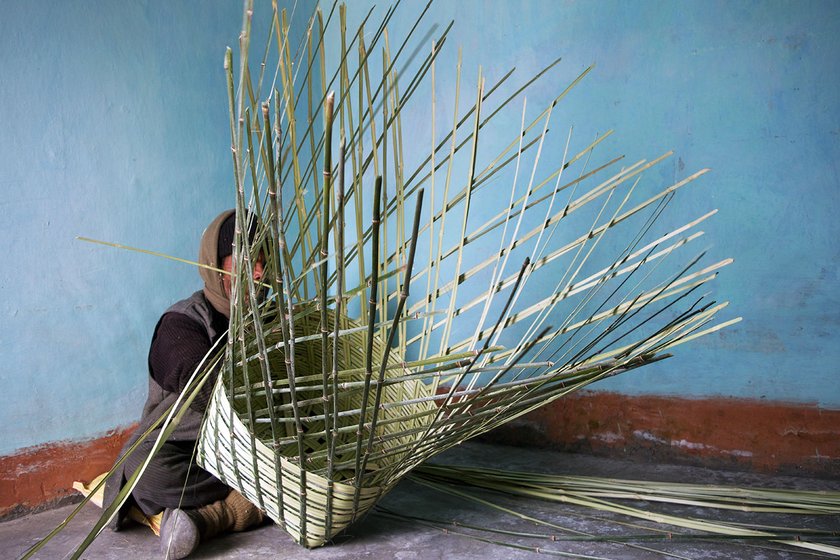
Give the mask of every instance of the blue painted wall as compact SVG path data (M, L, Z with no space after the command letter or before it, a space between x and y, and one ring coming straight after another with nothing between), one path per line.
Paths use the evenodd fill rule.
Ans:
M189 266L74 240L79 235L136 246L195 260L202 230L222 209L232 206L227 100L222 65L225 45L235 46L241 23L241 6L236 2L216 2L212 9L202 3L79 1L63 1L4 2L0 22L0 50L4 75L0 81L0 191L2 238L7 241L0 273L2 316L0 388L0 455L43 442L91 437L136 420L145 397L146 359L151 332L163 308L201 287L196 271Z
M457 22L437 63L438 105L447 104L443 92L453 92L458 46L463 48L462 106L473 102L479 64L489 86L515 65L520 82L559 56L564 59L550 77L538 82L527 95L530 118L586 67L595 63L595 69L558 105L552 116L554 162L559 161L569 126L574 126L574 145L581 147L610 128L617 132L598 150L609 155L626 155L627 164L674 150L675 155L646 175L647 188L663 188L699 169L711 167L713 171L679 194L669 209L669 223L681 223L717 207L721 212L701 227L707 233L698 250L708 248L715 257L736 259L714 284L716 298L733 302L721 319L744 316L742 324L676 349L673 359L594 385L592 389L698 397L739 397L840 407L840 316L838 270L840 191L837 168L840 146L840 5L829 2L567 2L529 0L513 2L438 2L427 18L440 32L451 18ZM423 101L415 112L404 115L403 131L428 128L429 101ZM518 129L522 101L491 129L503 132L505 144ZM392 51L421 8L415 4L392 24ZM354 4L352 29L373 3ZM486 145L494 146L497 140L484 133ZM439 119L438 130L449 125L449 120Z
M2 328L0 336L0 455L43 442L92 437L135 420L145 394L145 358L152 329L162 309L200 286L196 272L188 266L74 241L79 234L194 259L202 229L221 209L232 205L226 99L221 63L224 46L235 45L241 19L239 2L187 3L142 2L122 3L104 1L5 2L0 23L0 49L4 74L0 82L0 227L7 246L0 273ZM458 21L437 68L440 90L451 91L442 69L454 65L458 44L464 47L464 75L473 81L480 63L491 82L514 64L526 76L560 55L559 80L536 88L528 101L536 107L593 61L597 66L552 118L564 128L573 123L581 141L613 127L617 132L608 149L634 160L674 149L676 154L660 173L663 181L709 165L715 171L674 203L676 218L704 209L722 208L707 230L715 254L736 258L715 288L746 321L722 334L679 349L677 358L599 386L630 393L763 398L840 408L838 317L838 239L840 132L840 6L829 2L712 3L708 2L438 2L430 15L430 22ZM367 3L353 2L350 27L361 18ZM412 19L404 16L392 25L392 42ZM419 4L402 8L409 15Z

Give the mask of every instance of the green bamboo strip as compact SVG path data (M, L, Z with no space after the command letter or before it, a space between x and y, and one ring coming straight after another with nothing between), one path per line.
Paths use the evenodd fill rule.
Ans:
M337 0L334 0L331 7L325 24L323 21L323 16L319 5L316 4L313 14L308 27L308 32L310 35L316 18L319 23L319 32L317 41L315 48L322 52L325 43L324 39L326 35L325 31L329 28L330 23L335 12L336 6L340 9L344 8L344 4L338 5ZM320 61L321 74L322 94L321 98L315 106L313 110L318 111L323 104L326 98L326 90L332 87L332 83L328 84L324 78L325 64L323 58ZM302 81L307 84L310 80L310 74L314 66L314 61L309 60L306 66L305 72ZM298 105L301 96L298 95L293 109L298 110ZM373 13L372 7L368 13L368 18ZM298 63L298 72L302 66ZM301 47L304 41L302 38ZM306 39L308 45L308 37Z
M289 63L294 58L294 63L290 66L296 69L294 74L290 73L288 75L292 89L294 90L294 85L298 80L298 73L304 65L306 69L301 81L305 84L311 80L312 60L307 61L307 65L303 63L304 46L309 44L310 37L320 10L320 6L316 4L313 8L311 16L307 19L306 32L301 37L294 55L288 58ZM275 68L275 74L271 89L275 91L278 74L283 80L281 73L286 70L282 68L284 53L289 52L289 37L287 23L288 19L285 8L280 12L282 17L278 17L278 11L277 0L272 0L273 9L272 30L276 30L277 40L278 62ZM301 98L302 98L303 86L295 92L292 110L296 111ZM336 5L334 0L330 13L329 20L334 12ZM304 133L304 138L297 148L299 151L306 139ZM319 35L319 41L324 40ZM293 10L292 17L295 15Z
M288 331L285 314L286 304L284 300L287 294L283 276L284 260L284 239L280 234L282 227L281 209L282 202L280 198L282 194L278 195L277 174L274 164L274 152L269 115L269 103L264 103L263 108L264 129L265 133L264 138L266 146L263 153L266 158L264 166L268 173L268 192L271 211L270 225L274 242L270 253L271 258L265 259L273 264L269 270L273 270L272 279L272 289L280 325L282 339L286 341L284 346L287 353L289 349L288 340ZM275 464L280 464L281 460L277 419L269 415L274 452L274 458ZM284 501L282 492L277 492L279 516L278 521L284 524ZM277 488L283 488L282 469L277 468L274 473L274 481ZM287 381L293 375L290 364L284 360ZM279 119L275 118L275 124L278 140L281 138ZM280 98L275 95L275 108L279 111ZM267 396L267 402L270 407L274 408L273 398ZM281 149L277 149L277 155L279 163ZM264 380L265 386L269 386L270 380Z
M389 197L388 192L388 146L387 141L390 122L388 115L388 108L387 99L389 94L387 90L382 96L381 104L382 118L382 133L378 136L382 150L380 162L381 167L379 171L382 177L382 208L388 208ZM371 116L371 131L373 135L372 149L375 155L377 151L376 137L373 125L375 121L374 104L377 92L382 90L378 87L372 96L369 92L370 84L366 73L366 87L368 91L368 110ZM380 229L381 248L379 253L387 255L389 248L388 234L389 230L389 222L387 215ZM379 291L379 309L384 310L383 315L387 316L387 302L391 294L386 283L384 290ZM403 215L397 214L396 225L397 230L404 227ZM382 321L379 333L380 338L386 338L386 328L385 321ZM383 81L387 82L386 67L383 62L383 74L379 85ZM380 263L383 269L387 269L387 260ZM386 56L384 45L382 55L384 60ZM387 34L387 30L383 30L383 34ZM372 413L376 414L375 406ZM363 471L364 469L364 457L363 459Z
M364 258L363 221L363 212L364 206L360 167L361 163L363 147L360 141L357 147L350 143L350 149L353 180L348 195L354 199L356 239L356 247L358 275L358 284L361 289L359 295L359 305L363 308L367 297L365 275L366 266ZM347 63L349 50L346 43L346 6L342 5L340 13L340 35L342 56L340 64L341 76L341 88L343 92L339 110L344 111L344 99L350 107L346 111L349 130L354 134L356 130L353 120L352 100L350 96L352 90ZM367 315L362 312L361 317L362 324L366 324ZM359 110L361 114L361 94L359 100Z
M225 67L228 93L229 117L231 140L231 153L234 172L234 181L236 197L236 213L240 215L244 212L238 195L242 185L239 160L239 152L241 145L241 128L237 124L237 117L242 115L242 102L237 105L234 87L232 52L229 47L226 51L224 69ZM232 357L235 352L237 342L243 343L244 336L241 330L241 316L237 318L236 298L237 294L231 293L230 310L231 323L228 330L226 350L226 356ZM234 232L233 255L233 261L238 265L240 261L240 239L241 231L237 220ZM240 37L240 50L244 49L247 44L247 30L249 26L250 17L248 13L251 8L246 1L245 14L243 21L243 31ZM234 377L230 360L225 360L223 375L225 374L232 390L234 384ZM237 265L236 270L232 271L231 280L232 286L242 286L242 282L236 282L238 275L241 279L242 268ZM241 475L238 468L238 462L233 454L232 459L234 466L234 476L237 482L241 482ZM240 93L242 83L244 66L240 66ZM217 433L214 442L218 449L219 438ZM227 422L233 422L232 413Z
M250 176L252 189L251 200L254 201L256 215L262 215L262 210L260 202L259 187L259 182L257 170L256 159L254 154L253 141L253 133L252 128L250 107L246 107L244 116L245 120L245 138L247 142L247 150L246 148L248 168L250 172ZM260 145L262 135L258 132L257 144ZM259 123L259 119L256 119L256 123Z
M371 277L370 294L368 303L367 346L365 356L365 388L360 409L360 417L356 435L357 440L354 457L355 492L353 499L354 521L356 517L355 512L358 506L361 494L363 468L362 447L365 419L367 415L367 407L370 391L370 384L372 377L372 362L374 331L376 314L378 283L377 279L379 267L379 229L380 225L381 177L376 178L374 190L374 199L372 224L371 263Z
M312 84L312 75L308 73L305 81L307 105L307 113L306 139L308 139L313 162L317 158L314 122L317 116L317 112L313 107ZM317 202L322 197L326 208L330 198L325 184L323 198L322 195L317 173L311 173L313 193L316 203L314 207L315 211L308 215L315 215L315 230L320 233L324 230L324 223L329 223L329 218L323 211L319 212ZM312 40L311 29L307 35L306 48L307 59L309 68L313 65ZM325 163L325 169L328 174L331 170L331 166L327 168L327 159L330 157L328 153L330 140L329 135L324 134L325 146L323 155ZM323 117L325 126L332 126L332 115L327 115L325 110ZM317 22L322 26L323 24L322 15L320 7L317 11ZM325 282L319 283L320 289L319 297L326 292ZM329 102L326 98L321 103L334 105L334 100ZM321 238L319 245L325 243ZM319 35L323 34L323 27Z
M436 199L434 174L435 164L436 112L436 80L435 65L436 43L432 42L431 50L432 58L430 73L431 86L430 91L430 117L431 137L430 164L431 170L429 216L429 234L427 263L434 262L434 251L435 243L433 218L435 214L435 203ZM432 317L431 313L435 310L430 309L430 301L426 300L424 310L425 316L421 332L424 333L423 343L419 351L419 355L421 359L427 358L428 342L432 339L428 336L429 330L429 322ZM430 293L432 289L432 274L426 274L426 288L425 293ZM403 355L405 349L403 344Z
M244 302L246 294L250 298L249 305L237 305L232 301L232 306L236 313L236 323L244 326L244 314L251 309L260 358L259 363L261 375L265 384L270 382L271 374L267 360L262 323L256 310L259 306L256 295L257 287L254 277L254 272L248 236L249 226L245 221L244 188L240 182L237 189L237 203L236 224L234 238L235 245L241 245L242 257L233 262L245 263L244 274L246 282L243 282L242 266L238 266L236 276L237 298ZM251 426L256 426L256 417L253 410L251 381L248 372L247 363L242 363L243 382L246 398L246 411ZM258 192L251 139L250 120L250 111L246 107L245 114L246 136L248 141L249 165L252 171L253 192ZM255 482L255 491L259 508L264 509L264 498L259 478ZM257 470L257 458L255 442L252 438L250 447L252 468ZM245 337L240 330L239 343L240 354L245 355L246 351ZM272 397L268 394L269 406L273 408ZM260 229L263 224L254 224L256 229ZM251 215L252 221L257 219ZM259 198L255 195L252 199Z
M386 14L374 35L371 46L375 45L384 31L388 22L396 11L396 6L390 6ZM304 181L314 170L312 163L318 155L321 143L323 140L323 136L316 149L315 149L312 159L305 169L302 176ZM372 13L373 8L371 8L361 25L357 36L361 37L361 32L364 25ZM335 82L340 73L340 69L338 69L326 87L331 88ZM346 57L349 51L343 51L342 59ZM367 64L360 62L359 66L359 70ZM339 99L339 105L340 107L344 99ZM353 143L353 139L351 136L351 146ZM322 69L322 81L323 79L323 67ZM356 79L358 72L353 79ZM316 196L316 205L318 198ZM313 117L317 116L317 112ZM323 102L324 98L320 100Z
M411 269L414 261L417 242L417 233L421 216L423 197L422 188L417 195L412 231L411 243L407 260L405 281L402 286L400 297L384 348L384 352L378 376L379 382L376 386L374 400L373 412L364 456L362 461L360 478L364 480L367 461L373 445L382 394L382 385L385 373L384 367L389 358L405 302L409 294L411 275Z
M231 120L236 119L237 123L235 140L233 145L240 149L243 145L242 141L244 130L244 93L248 72L248 56L250 43L251 17L253 13L253 0L245 0L242 30L239 36L240 56L239 81L237 88L237 103L235 114L231 113ZM241 170L237 168L236 172L241 174ZM232 66L227 69L232 73ZM230 57L226 57L226 60L231 61Z
M288 36L289 25L284 11L282 15L282 33L278 33L278 39L280 74L290 142L289 147L291 151L291 169L293 173L294 201L297 211L297 218L300 225L299 238L309 253L313 246L309 229L304 226L306 219L306 209L303 194L303 187L297 148L297 123L294 111L295 98L291 70L292 65L288 48L284 41L280 39L281 35ZM308 285L305 281L302 285L304 298L308 299ZM307 268L306 262L301 258L301 270L306 272ZM292 256L296 253L293 243Z
M286 307L282 300L284 296L291 287L288 283L286 276L290 279L295 276L292 259L288 252L285 234L286 229L282 202L283 182L281 176L281 172L284 166L283 151L283 137L281 124L282 100L279 92L275 89L273 94L275 111L275 134L278 143L277 152L277 167L275 185L275 197L272 203L272 216L275 221L272 231L277 252L272 254L274 258L273 266L277 272L280 293L275 292L278 299L278 315L280 315L281 332L286 336L284 311ZM300 300L301 294L295 290L295 297Z
M429 69L433 60L434 53L427 56L411 79L401 103L397 108L399 112L412 96L417 89L417 86L421 83ZM364 163L363 168L367 169L376 150L385 138L381 135L374 138L374 142L370 152ZM451 21L436 40L440 46L444 43L453 24ZM376 104L371 104L367 111L368 123L373 123L374 119L370 116L375 114ZM372 99L375 100L382 89L382 83L381 81L372 95ZM392 118L383 123L384 128L390 126ZM390 215L393 209L389 208L387 214Z
M297 445L299 461L302 467L304 461L303 444L303 426L300 420L300 415L295 388L296 369L295 364L295 325L293 297L291 291L292 284L291 277L291 259L283 258L287 255L281 187L275 200L274 212L276 217L275 228L274 232L277 238L279 260L276 266L282 281L283 294L279 299L281 305L278 309L284 350L284 363L290 390L290 403L293 412L295 440ZM302 540L306 528L305 507L306 489L306 474L302 469L299 481L298 493L295 497L296 501L301 499L300 506L301 522L300 531ZM277 518L281 523L286 523L285 515L284 500L280 499L279 504L280 509ZM281 101L279 96L275 95L275 104L278 113ZM278 152L278 158L282 157L282 143ZM280 266L285 259L287 266ZM279 126L279 117L275 124ZM282 479L282 475L278 474L278 479ZM278 132L278 138L283 138ZM274 453L279 453L279 447ZM277 493L282 496L282 491Z
M333 126L334 94L330 93L326 98L324 109L325 134L323 178L324 177L322 196L323 201L322 220L321 224L323 228L319 241L321 254L320 277L320 312L321 358L323 390L322 394L325 430L325 440L327 449L333 449L333 435L336 419L331 416L334 404L338 397L336 392L328 390L330 369L335 370L338 363L329 364L328 351L329 344L328 335L330 328L328 323L327 308L328 249L330 222L330 202L332 195L332 155L331 146ZM332 526L332 498L333 488L332 484L333 474L332 456L330 455L327 467L327 477L330 482L327 495L326 524L328 528ZM333 343L333 347L337 356L338 340L336 336ZM338 329L339 319L336 315L334 329ZM343 264L338 262L339 268ZM314 153L314 141L312 147Z
M222 269L199 263L199 262L172 256L158 252L121 244L104 241L77 235L76 239L82 241L107 246L114 248L146 254L187 264L200 268L206 269L216 273L225 274L231 274Z
M236 304L245 298L245 284L240 266L236 273L234 285L235 290L231 299L232 314L231 326L236 329L240 352L245 353L244 312L245 306ZM245 225L243 237L242 223L244 222L244 213L240 199L238 199L236 215L237 219L234 231L234 262L239 263L244 261L248 262L247 245L243 246L243 240L247 243L248 229ZM242 366L243 384L245 391L246 413L251 426L256 425L256 418L251 397L251 388L247 365ZM251 459L251 467L256 471L257 465L256 445L252 439L250 443ZM257 478L256 491L257 502L261 508L265 507L261 485ZM242 476L234 455L234 470L237 481L241 487ZM232 369L228 364L225 369L230 375L230 386L232 391L235 378ZM265 367L265 360L259 360L266 380L270 374ZM251 277L251 297L254 298L253 291L253 273L245 273ZM228 354L225 358L229 365L232 355ZM246 254L243 258L238 255L239 250ZM255 320L254 325L258 326L259 322ZM241 197L242 191L237 191ZM260 356L264 355L264 349ZM246 119L248 113L246 108Z
M384 37L385 47L383 51L383 63L389 70L388 74L391 82L390 93L390 108L393 124L391 128L392 134L392 151L394 163L394 176L397 206L397 227L396 231L397 257L398 262L405 262L405 256L404 249L406 245L404 222L404 203L405 199L404 182L404 168L401 111L400 113L401 99L399 87L398 73L394 65L405 44L405 41L392 61L390 57L390 48L389 37L386 30ZM405 355L405 346L407 322L403 319L399 325L399 331L397 353L401 356ZM397 273L397 285L403 281ZM426 6L426 11L431 4L431 0ZM389 99L384 99L387 108ZM415 22L415 28L419 21ZM416 231L414 235L420 235Z
M337 203L338 219L336 223L335 235L336 243L337 293L341 294L343 290L344 278L343 248L345 179L345 153L346 147L343 135L340 143L337 192ZM333 468L332 461L335 456L335 442L338 435L338 428L339 408L338 404L339 386L339 320L343 312L343 304L340 294L335 301L335 318L333 343L332 394L333 408L332 412L333 424L332 428L333 432L330 446L328 446L329 456L328 472L332 481ZM328 510L327 526L331 528L331 521ZM346 364L350 362L349 356L345 355Z
M377 30L371 43L371 47L376 44L380 36L384 33L386 24L393 15L397 6L393 7L389 8L388 12ZM363 58L359 65L359 69L367 68L366 62L368 54L366 50L364 54ZM311 162L307 167L303 174L304 180L312 170ZM364 49L364 45L361 41L361 37L362 29L360 28L358 35L360 39L360 49ZM339 71L336 71L336 74L330 82L330 86L333 84ZM368 114L372 114L373 110L373 104L372 103ZM351 146L353 143L354 139L351 135ZM368 82L368 93L370 96L369 84ZM318 153L317 149L314 153L316 157ZM297 247L293 247L293 253L296 248ZM316 195L316 205L318 198ZM375 99L375 93L372 99Z

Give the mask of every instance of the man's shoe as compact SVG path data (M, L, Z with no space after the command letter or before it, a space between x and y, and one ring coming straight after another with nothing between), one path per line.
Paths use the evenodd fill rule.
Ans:
M179 509L165 509L160 528L161 550L166 560L178 560L186 557L198 547L200 540L200 532L196 523L186 511Z

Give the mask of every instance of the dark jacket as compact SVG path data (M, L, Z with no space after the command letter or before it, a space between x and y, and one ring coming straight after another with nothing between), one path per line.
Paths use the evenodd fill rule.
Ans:
M120 457L141 437L159 417L166 415L180 395L179 390L198 364L192 365L179 362L177 350L186 345L200 346L205 342L210 348L227 330L227 320L210 305L202 291L198 291L191 296L172 305L162 316L156 325L150 350L148 396L143 408L138 427L122 449ZM197 440L205 408L211 394L214 380L210 379L205 383L200 395L184 415L167 441L189 442ZM104 508L113 503L130 474L124 465L120 465L106 483L104 498ZM117 530L127 508L123 507L111 527ZM207 335L206 341L195 341L195 328ZM154 441L160 432L159 426L146 437L147 441ZM178 328L179 323L190 328Z

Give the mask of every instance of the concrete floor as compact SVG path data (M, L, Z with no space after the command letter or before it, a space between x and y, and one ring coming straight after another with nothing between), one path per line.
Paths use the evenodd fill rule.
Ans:
M204 543L191 559L222 558L371 559L427 560L450 559L480 560L533 558L539 556L533 547L542 547L544 555L622 559L679 557L697 559L813 559L815 555L779 544L748 542L678 541L640 542L633 545L598 542L553 542L547 539L519 539L491 533L474 533L483 538L514 542L529 549L516 549L452 534L467 530L454 527L449 532L413 521L396 520L374 512L328 546L308 551L294 543L280 528L270 525L249 532L230 535ZM784 488L840 490L840 481L789 477L774 477L680 466L642 464L580 455L479 443L469 443L441 455L437 462L510 468L520 470L649 480ZM546 532L545 528L479 504L459 499L406 480L380 502L382 508L402 514L516 531ZM479 495L510 508L571 529L598 534L639 534L642 529L610 523L620 517L578 507L475 492ZM158 539L145 527L136 526L118 533L104 532L86 552L83 558L133 560L160 558ZM0 523L0 558L19 558L23 552L65 518L73 508L69 506ZM90 505L36 557L48 559L62 558L80 541L98 517L99 509ZM767 524L828 529L840 532L840 516L789 516L730 513L725 518ZM647 505L654 510L714 519L718 514L699 508Z

